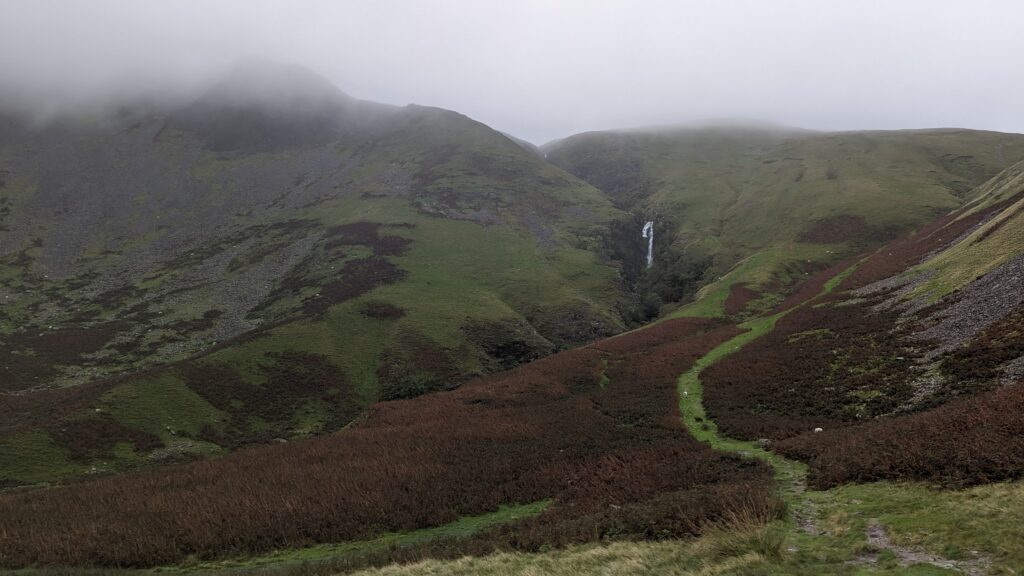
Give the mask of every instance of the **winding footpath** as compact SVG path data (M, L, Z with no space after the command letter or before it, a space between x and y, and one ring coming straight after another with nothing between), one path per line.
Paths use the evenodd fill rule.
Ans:
M729 438L719 433L716 423L707 417L703 403L703 389L700 379L701 372L716 362L740 349L773 329L777 320L786 313L782 312L773 316L755 320L739 325L747 331L720 345L697 361L692 368L681 376L677 383L681 415L685 426L694 437L709 444L716 449L762 459L772 466L784 500L793 514L795 521L809 533L816 533L813 510L806 510L812 503L801 498L806 488L807 468L805 464L785 458L763 448L754 442Z
M715 449L739 454L745 457L762 459L772 467L783 500L790 513L782 522L790 552L799 552L810 539L819 540L828 539L829 535L818 527L819 510L816 501L807 494L807 466L801 462L785 458L760 446L757 442L732 439L720 433L715 422L707 416L703 401L703 387L699 376L707 368L773 330L778 320L799 306L807 305L832 291L839 283L856 268L855 264L826 283L821 293L801 304L771 316L753 319L738 325L747 331L718 346L697 361L677 382L679 406L684 425L695 438L709 444ZM922 564L971 576L980 576L986 573L987 561L983 559L972 561L955 561L925 552L896 545L889 538L884 528L875 519L871 519L866 527L865 542L870 549L890 551L904 567ZM850 567L869 568L878 562L878 553L861 553L845 562Z

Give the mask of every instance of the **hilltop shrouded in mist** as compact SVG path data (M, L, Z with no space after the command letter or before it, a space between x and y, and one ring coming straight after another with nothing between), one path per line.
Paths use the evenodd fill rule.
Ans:
M262 59L251 58L241 60L234 65L223 78L208 89L202 100L209 104L223 106L258 107L287 110L341 108L351 103L352 99L328 80L301 66L279 63Z
M393 116L398 108L385 105L359 101L350 97L326 79L303 67L256 59L247 59L239 62L197 100L175 114L177 124L200 135L208 148L222 150L266 150L322 144L341 137L354 135L378 127L385 118Z
M1014 132L1024 131L1017 100L1024 81L1006 62L1024 51L1024 38L1015 30L1024 9L1016 2L911 1L886 3L792 1L715 3L646 1L480 2L449 0L431 2L358 0L347 2L196 1L158 2L43 0L5 3L0 48L0 104L44 118L78 109L94 110L139 100L178 105L195 99L240 58L254 56L303 65L359 99L403 105L410 102L457 110L498 129L538 144L582 131L697 121L709 118L752 118L823 130L914 128L952 126Z

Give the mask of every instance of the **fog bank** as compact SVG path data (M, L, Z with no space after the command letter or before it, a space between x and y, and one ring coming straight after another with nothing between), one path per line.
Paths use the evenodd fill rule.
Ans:
M318 72L353 97L395 104L417 103L459 110L498 129L537 143L587 130L688 122L711 118L751 118L816 129L907 128L952 126L1024 132L1024 118L1018 102L1024 78L1016 69L1024 44L1016 24L1024 20L1024 4L1011 1L964 2L909 0L898 2L783 1L687 2L668 1L530 0L520 2L351 0L345 2L220 0L137 1L9 0L4 2L0 46L0 102L44 113L141 98L173 103L192 98L237 59L252 56L299 64Z

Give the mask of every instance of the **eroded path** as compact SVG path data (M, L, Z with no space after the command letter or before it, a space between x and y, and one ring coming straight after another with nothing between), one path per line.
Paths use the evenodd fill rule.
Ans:
M869 545L876 550L886 550L890 552L897 558L900 565L906 567L922 564L953 570L971 576L981 576L986 574L991 562L985 556L963 561L950 560L934 554L898 545L892 542L885 528L875 519L871 519L864 531ZM853 563L870 564L878 564L880 553L870 552L859 556Z

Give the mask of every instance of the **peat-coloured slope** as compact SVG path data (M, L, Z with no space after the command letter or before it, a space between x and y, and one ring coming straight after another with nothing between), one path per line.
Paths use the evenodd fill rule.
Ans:
M242 70L186 108L165 113L127 111L106 119L64 119L40 128L9 117L0 126L0 393L5 394L0 422L0 461L23 468L12 481L33 481L112 462L198 451L338 428L373 400L413 396L620 331L625 326L619 309L630 306L606 237L625 217L601 193L482 124L451 111L415 106L400 108L356 101L302 69ZM265 85L282 86L269 101L245 97ZM66 393L35 391L98 382Z
M679 319L562 352L512 370L467 382L460 389L374 405L363 418L335 434L246 450L225 457L73 483L68 486L0 493L0 567L71 566L139 567L227 557L371 538L390 533L435 527L511 505L540 504L537 515L485 530L468 539L424 539L406 550L388 547L362 559L357 553L346 559L354 566L397 559L484 553L498 549L532 551L599 540L683 538L703 533L724 517L766 522L781 513L767 465L717 451L685 434L676 402L676 377L698 358L741 330L709 319Z
M1024 382L1024 240L1019 215L1024 189L1017 176L1024 165L1019 162L982 187L974 203L881 248L859 261L831 295L781 318L773 332L703 373L708 412L728 434L744 439L778 439L777 450L811 463L811 480L820 487L884 479L916 479L957 486L1020 478L1024 473L1024 446L1019 416Z
M655 222L655 265L643 280L666 301L687 295L672 288L696 273L707 286L697 296L702 301L683 310L685 314L711 315L768 309L810 272L890 240L972 200L971 190L1024 156L1024 136L958 129L912 131L825 133L788 129L722 128L583 133L545 146L548 160L605 191L617 206Z
M10 523L4 564L145 565L179 561L185 548L195 554L185 569L271 566L284 572L312 569L342 571L369 564L487 554L496 550L535 552L596 540L680 538L681 558L664 549L641 564L678 566L681 574L711 566L766 574L885 573L916 563L950 567L1016 566L1020 552L1011 529L1020 483L983 486L970 491L938 491L921 484L884 482L813 493L804 492L802 465L770 456L761 447L717 435L718 426L745 437L772 436L763 446L809 461L814 486L887 478L928 480L956 486L1020 477L1024 455L1020 429L1021 385L985 392L983 388L964 389L965 401L940 392L894 415L884 411L909 397L902 375L914 376L934 345L903 338L919 326L918 312L931 319L949 303L929 305L911 291L921 284L914 265L942 255L998 221L1020 196L1012 194L979 212L955 212L869 253L816 275L782 313L737 326L711 319L673 319L472 382L457 390L373 406L365 418L333 436L257 448L223 458L39 490L16 491L0 497ZM1019 309L993 323L961 350L991 369L985 378L1006 377L1007 360L1022 355ZM759 454L781 468L778 487L789 508L782 520L765 468L751 457ZM467 531L455 527L494 507L507 521ZM550 567L564 553L557 550L525 560ZM721 390L738 383L743 401L729 405ZM953 302L986 300L969 287L957 291ZM984 522L964 510L964 501L985 506ZM270 549L279 550L267 556L219 558ZM398 526L400 531L367 540L357 540ZM680 415L695 438L680 435ZM981 284L1006 271L1001 267L980 279ZM726 456L710 448L741 452L743 458ZM944 365L959 366L948 353L939 359ZM872 551L898 554L898 563ZM518 516L500 504L517 503ZM972 538L959 538L966 521ZM425 565L444 572L450 565Z

